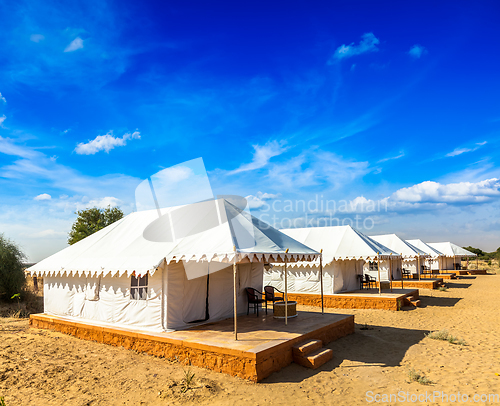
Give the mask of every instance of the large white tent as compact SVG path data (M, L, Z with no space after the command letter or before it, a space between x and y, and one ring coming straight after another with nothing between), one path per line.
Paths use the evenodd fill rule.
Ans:
M45 259L29 269L31 275L44 276L44 313L83 320L152 331L167 331L189 327L194 322L211 321L231 317L234 311L233 278L233 264L237 263L236 293L238 310L246 312L245 286L262 290L264 263L288 261L310 261L319 257L318 253L239 209L223 198L174 208L135 212L73 245Z
M403 267L414 273L421 273L421 267L424 263L425 259L429 257L427 253L414 246L406 241L403 240L395 234L388 234L384 235L369 236L374 240L384 245L395 252L402 255ZM401 271L399 268L393 276L397 279L401 278Z
M369 266L366 266L367 261L377 265L380 260L381 272L381 280L388 280L389 260L400 257L396 254L392 255L389 249L349 226L334 226L330 227L320 227L285 229L279 230L298 241L318 251L322 250L324 294L331 294L359 289L358 275L363 275L364 271L370 272ZM319 259L311 263L299 262L291 264L287 269L288 292L320 294L320 266ZM270 285L282 290L284 289L284 267L278 263L264 273L264 285ZM372 265L372 275L378 279L378 273Z
M426 262L431 270L440 270L442 266L443 259L445 258L445 255L436 249L427 244L419 239L410 239L405 241L429 255Z
M428 245L444 254L444 257L441 264L441 270L449 270L458 269L461 262L461 257L476 257L476 254L469 251L457 245L450 242L442 242L438 243L428 243Z

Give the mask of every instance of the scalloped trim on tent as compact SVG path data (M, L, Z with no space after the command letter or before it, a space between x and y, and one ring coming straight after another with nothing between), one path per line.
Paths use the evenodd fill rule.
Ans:
M186 262L193 261L198 262L202 261L227 263L230 264L234 262L235 258L237 263L245 262L246 259L249 262L284 263L286 259L289 264L307 261L314 261L318 259L321 254L316 254L276 253L246 253L239 252L227 254L203 254L198 256L195 254L187 254L180 256L173 255L162 259L160 262L154 265L140 269L108 269L104 268L73 271L74 270L62 268L58 270L41 270L31 271L30 275L39 277L46 276L48 277L69 275L81 277L90 277L107 276L108 274L113 277L126 275L128 277L133 275L142 276L148 273L152 275L159 269L163 268L167 263L177 263L182 261Z

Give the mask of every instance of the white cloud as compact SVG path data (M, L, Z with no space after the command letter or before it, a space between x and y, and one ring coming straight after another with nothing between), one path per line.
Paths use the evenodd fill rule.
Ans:
M465 182L445 184L441 184L437 182L429 181L423 182L407 188L402 188L392 194L391 200L400 202L417 203L444 203L467 204L487 202L500 197L500 179L494 178L476 182Z
M58 231L51 229L47 229L32 234L26 235L26 237L31 238L39 238L58 237L65 237L69 234L68 233L64 231Z
M254 150L252 162L242 165L238 168L227 173L231 175L242 172L250 171L262 168L268 164L271 158L280 155L288 149L288 148L284 146L284 142L271 141L262 146L260 145L253 145Z
M75 149L75 153L82 155L92 155L104 150L107 154L108 152L116 147L121 146L125 146L127 141L131 139L140 139L140 132L136 131L132 133L127 133L122 137L114 137L112 131L111 131L104 135L98 135L95 139L90 141L86 143L79 143Z
M274 199L280 196L280 194L277 194L263 193L259 191L256 195L252 195L246 196L247 204L248 202L248 207L251 209L258 209L262 207L267 203L264 203L268 200Z
M83 41L80 37L76 37L65 49L64 52L71 52L75 51L84 47Z
M375 37L373 33L369 32L362 35L362 39L357 46L353 43L347 45L344 44L337 48L332 57L330 58L329 63L333 63L335 59L338 60L358 55L369 52L375 52L379 50L377 46L380 42L379 39Z
M7 117L4 115L0 117L0 127L3 127L3 123L6 119Z
M38 43L44 40L46 38L43 35L39 34L33 34L30 36L30 40L33 42Z
M412 57L416 59L418 59L423 55L427 53L427 52L426 48L420 45L416 44L412 46L408 52L408 54Z
M101 208L105 208L109 207L107 206L116 207L122 204L122 202L120 199L113 197L110 196L102 198L89 200L88 202L84 203L82 203L82 205L78 205L80 210L83 204L84 208L96 207Z
M47 194L46 192L35 197L34 200L39 201L51 200L51 195Z
M487 143L487 141L482 141L484 142L476 143L476 147L470 148L457 148L451 152L447 154L446 153L446 157L452 157L460 155L464 153L476 151L478 149L482 146L486 145Z
M6 101L5 96L4 98L0 92L0 101L6 103Z

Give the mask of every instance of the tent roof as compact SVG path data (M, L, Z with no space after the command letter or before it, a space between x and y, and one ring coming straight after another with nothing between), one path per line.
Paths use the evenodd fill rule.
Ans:
M402 254L403 259L415 259L418 257L428 257L428 254L422 250L403 240L395 234L387 234L385 235L369 236L374 240L386 246L390 249L397 253Z
M457 245L450 242L443 242L439 243L428 243L428 245L437 250L443 253L446 257L463 256L476 256L476 254L469 251Z
M432 258L436 258L441 256L445 256L443 253L427 244L421 240L419 239L413 239L411 240L406 240L406 243L407 242L430 255Z
M390 257L400 257L388 248L349 226L333 226L331 227L318 227L287 229L281 229L282 232L302 243L318 251L323 250L323 260L324 264L328 264L336 260L345 260L356 259L375 260L380 252L380 259L386 259ZM302 266L308 264L299 264Z
M211 261L229 263L236 262L282 262L286 259L291 262L300 261L310 261L316 259L320 254L236 207L226 200L218 199L194 204L163 209L135 212L78 242L47 258L28 269L31 274L46 275L68 273L99 275L112 274L143 275L148 272L153 273L166 263L184 261Z

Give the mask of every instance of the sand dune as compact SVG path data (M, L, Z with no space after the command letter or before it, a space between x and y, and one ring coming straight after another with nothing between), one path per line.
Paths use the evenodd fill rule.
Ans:
M6 406L23 404L68 405L163 405L172 404L233 405L238 404L261 405L301 405L318 404L363 405L376 394L395 394L399 391L415 395L438 391L448 394L500 394L500 365L500 307L498 303L500 288L500 275L465 277L450 284L447 292L421 290L422 307L395 312L379 310L328 310L332 312L356 314L356 333L327 345L334 350L334 359L314 372L293 364L258 384L122 349L81 340L55 332L30 329L26 319L0 319L0 396L5 396ZM430 339L425 333L444 329L467 342L466 346ZM433 382L429 386L409 381L408 370L419 372ZM186 391L183 385L186 371L194 372L191 388ZM436 402L423 401L426 404L449 404L441 399Z

